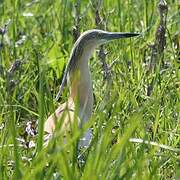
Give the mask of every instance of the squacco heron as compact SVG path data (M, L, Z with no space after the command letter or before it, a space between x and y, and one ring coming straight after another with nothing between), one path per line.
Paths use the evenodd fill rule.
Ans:
M96 47L116 39L133 37L139 35L138 33L109 32L96 29L92 29L94 30L89 30L85 32L79 37L75 43L71 53L69 61L66 67L62 82L56 100L60 97L61 93L67 79L70 87L70 96L67 102L59 106L56 110L45 122L44 131L49 134L52 134L55 129L56 125L63 118L63 122L60 130L64 132L69 130L70 123L73 123L74 119L75 109L75 102L78 102L78 124L81 128L83 124L89 120L92 114L93 108L93 92L91 76L88 64L88 61ZM92 136L91 129L89 129L80 141L80 147L88 146L91 140Z

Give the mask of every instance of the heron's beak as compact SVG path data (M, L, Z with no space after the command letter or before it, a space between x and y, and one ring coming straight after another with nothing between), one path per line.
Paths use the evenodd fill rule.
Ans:
M137 36L141 34L137 33L125 32L112 32L114 33L110 32L108 33L106 33L104 34L104 38L108 41L116 39L125 38L126 38Z

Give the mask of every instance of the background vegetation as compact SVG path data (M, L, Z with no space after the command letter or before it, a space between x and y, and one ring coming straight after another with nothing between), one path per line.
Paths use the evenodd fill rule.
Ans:
M126 1L116 0L93 1L89 0L6 0L0 0L0 119L0 179L102 179L180 179L180 74L179 67L180 5L178 0L167 0L167 7L162 1L152 0L130 0ZM57 132L53 140L48 146L43 148L43 124L48 115L52 113L58 104L53 101L57 93L62 77L64 68L69 56L73 44L79 33L91 28L100 28L112 31L141 32L140 37L114 41L101 48L101 53L97 50L90 62L90 66L92 74L94 93L96 101L94 107L94 114L89 124L80 131L75 131L72 138L70 137L67 144L62 143L61 135ZM78 152L77 145L79 134L86 130L90 125L94 129L94 138L89 148ZM66 88L59 102L64 102L67 98L68 92ZM111 72L107 77L105 66ZM157 5L161 2L160 10Z

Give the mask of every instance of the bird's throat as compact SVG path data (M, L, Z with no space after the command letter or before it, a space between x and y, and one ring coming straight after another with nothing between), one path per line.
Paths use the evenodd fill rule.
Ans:
M90 117L92 113L93 105L93 96L92 87L92 83L89 70L88 68L89 67L84 65L84 67L78 68L70 74L70 89L71 97L75 103L76 102L77 102L79 110L79 116L83 121L87 121Z

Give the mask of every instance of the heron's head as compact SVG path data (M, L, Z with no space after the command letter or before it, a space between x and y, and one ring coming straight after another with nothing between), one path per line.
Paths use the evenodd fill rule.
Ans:
M91 29L93 30L89 30L83 33L79 38L76 43L76 44L80 44L84 47L89 45L92 46L96 47L96 46L104 44L115 39L126 38L137 36L139 35L139 33L123 32L111 32L95 29Z

